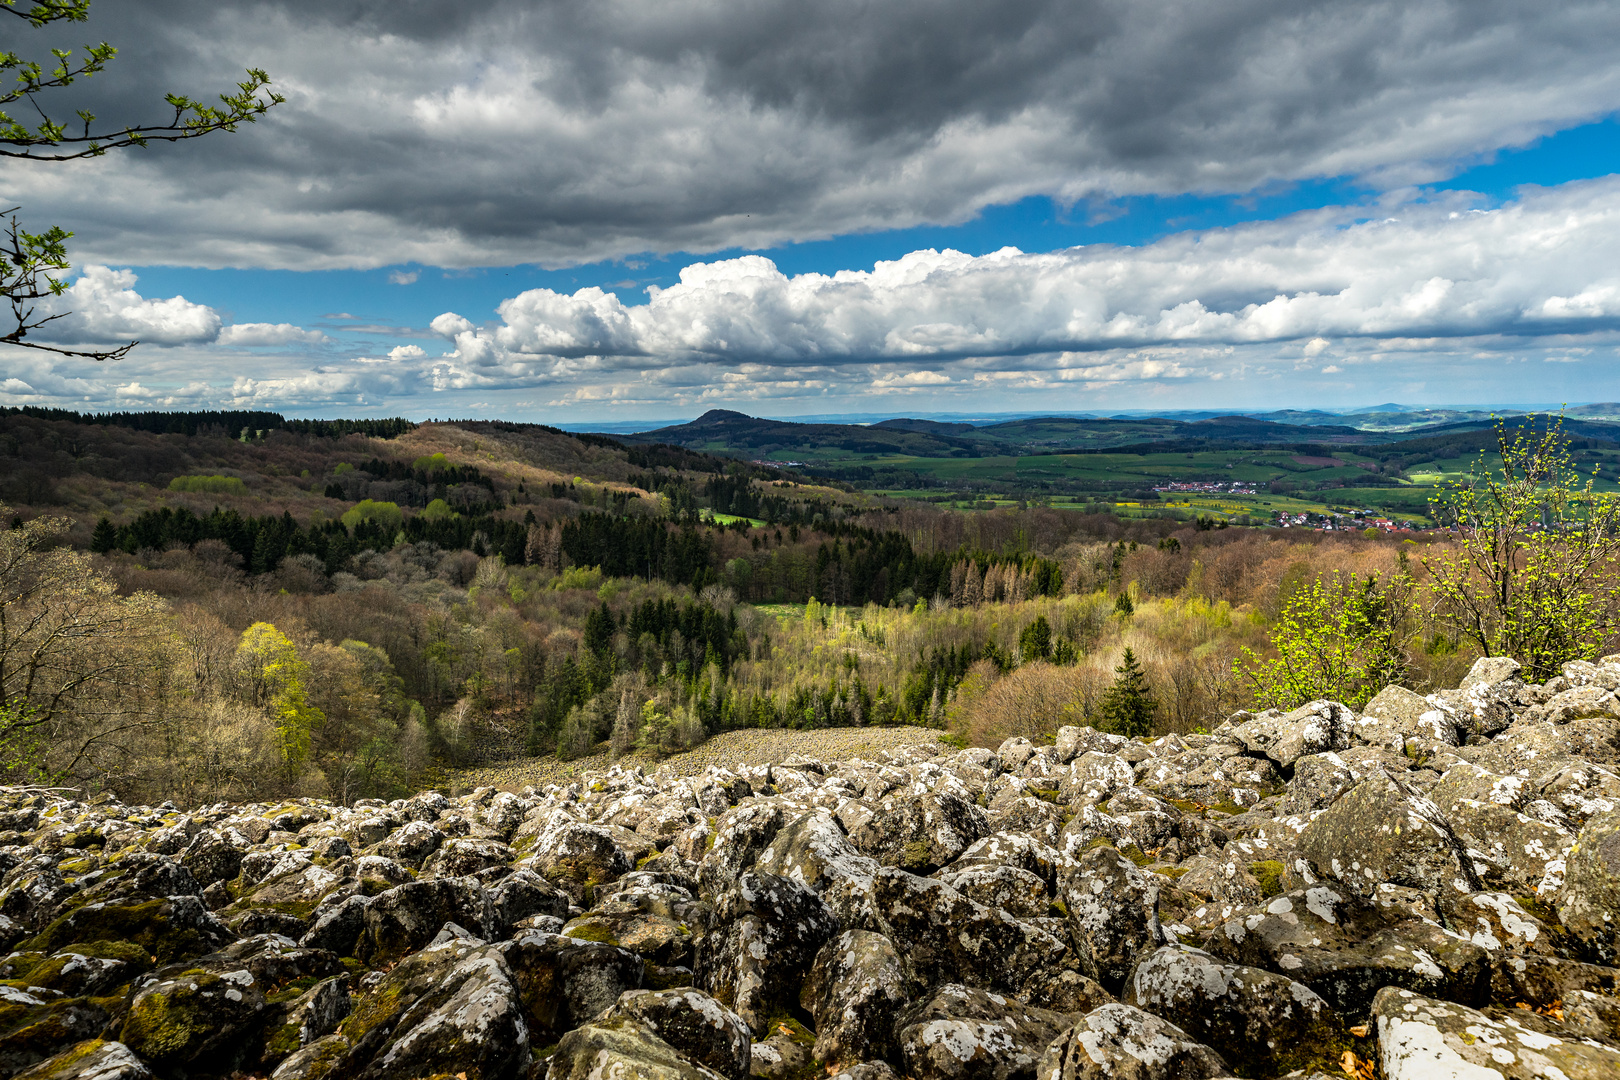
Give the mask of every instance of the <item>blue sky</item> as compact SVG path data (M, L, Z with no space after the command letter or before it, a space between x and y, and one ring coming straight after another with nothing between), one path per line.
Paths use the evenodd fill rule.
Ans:
M1620 29L1620 2L1563 9L1314 0L1011 0L994 11L966 0L896 4L628 0L600 12L515 0L473 0L450 9L337 0L314 13L292 4L161 0L167 20L131 0L97 0L91 31L120 44L120 60L74 103L114 114L171 88L197 93L248 61L269 69L289 101L235 135L60 167L0 162L0 189L31 216L74 229L75 283L40 342L91 348L139 338L138 350L112 365L1 348L0 401L91 408L272 407L291 414L500 415L559 423L682 417L720 406L769 415L1354 407L1380 401L1438 404L1619 399L1620 281L1611 254L1620 238L1620 79L1607 44Z

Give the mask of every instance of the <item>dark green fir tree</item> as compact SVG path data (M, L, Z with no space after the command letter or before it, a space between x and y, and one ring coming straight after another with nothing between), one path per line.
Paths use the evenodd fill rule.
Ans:
M98 522L94 529L91 540L91 551L100 554L108 553L117 546L117 530L108 517L103 517Z
M1145 675L1131 649L1126 648L1121 663L1116 669L1116 679L1104 697L1101 708L1102 722L1099 726L1107 731L1128 737L1143 737L1151 733L1158 704L1152 694Z

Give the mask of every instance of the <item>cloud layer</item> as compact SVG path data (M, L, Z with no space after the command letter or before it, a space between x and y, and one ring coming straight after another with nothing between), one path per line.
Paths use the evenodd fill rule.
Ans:
M689 410L710 404L809 403L872 409L884 397L948 408L1090 408L1089 394L1185 395L1206 406L1219 386L1266 384L1266 393L1345 392L1368 386L1350 401L1418 393L1429 377L1446 400L1495 398L1517 378L1538 400L1548 393L1583 400L1620 395L1611 375L1620 327L1620 176L1526 191L1516 202L1486 210L1461 200L1390 201L1372 218L1364 208L1312 211L1276 221L1182 234L1139 248L1094 246L1049 253L922 251L864 270L788 276L759 256L691 264L676 284L634 304L601 289L527 291L504 301L488 324L448 311L431 320L438 349L409 342L375 347L286 324L221 324L217 312L182 299L143 299L131 273L92 266L68 293L74 316L58 325L102 342L137 336L169 345L104 369L80 363L16 366L0 397L14 402L261 406L314 411L382 403L414 415L451 413L493 395L497 411ZM1513 373L1514 364L1574 360L1567 375Z
M1313 212L1271 222L1179 235L1140 249L1096 246L1036 255L1007 249L978 258L953 251L920 251L865 271L785 276L766 258L754 256L688 266L677 286L649 290L651 302L633 307L595 287L564 295L543 288L526 292L500 305L501 322L482 329L455 312L440 315L431 328L457 346L443 369L463 379L529 377L547 363L565 372L582 358L632 363L666 360L776 365L985 360L1013 363L1021 356L1179 345L1224 346L1303 341L1303 355L1320 355L1334 338L1541 337L1611 332L1620 316L1620 273L1611 256L1620 240L1620 177L1531 192L1517 203L1489 211L1459 203L1404 204L1373 220L1349 220L1347 210Z
M72 223L81 258L111 262L294 267L588 262L635 252L758 247L867 229L964 220L986 205L1042 193L1069 200L1138 193L1244 192L1269 182L1351 175L1387 188L1436 178L1461 160L1620 109L1620 75L1609 44L1620 34L1620 3L1529 5L1498 0L1011 0L990 6L975 1L616 0L595 4L478 0L453 5L332 0L323 4L97 0L89 31L122 46L115 68L82 85L85 105L119 123L151 117L133 106L171 89L201 96L229 84L248 63L269 69L290 101L242 133L62 167L8 163L0 181L38 219ZM61 43L40 31L22 46Z

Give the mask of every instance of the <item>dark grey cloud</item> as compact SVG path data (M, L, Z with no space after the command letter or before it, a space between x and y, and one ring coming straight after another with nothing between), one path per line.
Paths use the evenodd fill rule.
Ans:
M42 215L74 223L83 257L110 261L301 267L587 261L641 251L712 250L967 218L987 204L1039 193L1072 200L1142 193L1239 192L1267 183L1352 174L1389 187L1437 178L1463 159L1620 109L1620 69L1611 62L1620 4L1254 0L1009 0L1005 2L625 0L604 3L236 2L96 0L90 24L67 31L120 45L118 65L85 86L83 100L107 118L144 119L166 89L201 95L251 64L268 69L290 101L243 133L60 168L28 164L0 168L0 188ZM24 45L62 42L59 28L20 37Z

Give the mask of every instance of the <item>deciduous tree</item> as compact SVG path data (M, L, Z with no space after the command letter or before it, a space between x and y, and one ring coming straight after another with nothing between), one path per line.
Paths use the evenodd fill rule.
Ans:
M1591 477L1582 477L1575 467L1561 417L1537 434L1531 421L1496 427L1500 466L1493 469L1482 453L1467 478L1451 485L1436 499L1436 514L1459 530L1457 549L1423 560L1431 577L1437 616L1488 655L1509 655L1524 665L1526 678L1539 682L1554 676L1566 660L1592 656L1615 627L1615 606L1620 597L1620 504L1613 495L1595 491Z

